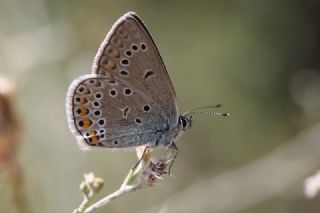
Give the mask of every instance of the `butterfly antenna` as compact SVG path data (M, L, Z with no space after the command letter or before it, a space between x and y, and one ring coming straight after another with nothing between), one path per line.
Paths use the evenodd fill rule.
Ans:
M199 111L195 111L191 113L189 113L187 114L194 115L208 115L223 116L230 116L230 113L218 112L213 112Z
M196 107L190 110L183 114L186 115L209 115L226 116L230 116L230 113L213 112L199 111L200 110L211 108L219 108L223 105L220 104L216 104L218 105L204 106L200 107Z

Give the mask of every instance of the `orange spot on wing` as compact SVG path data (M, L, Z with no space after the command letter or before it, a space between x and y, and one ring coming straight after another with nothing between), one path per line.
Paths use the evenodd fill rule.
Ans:
M106 68L107 70L111 71L115 69L116 69L116 63L114 61L110 60L110 58L108 56L104 55L101 60L101 62L100 62L102 66ZM113 52L112 50L111 55Z
M99 142L99 137L97 135L96 131L92 130L90 130L89 132L88 130L90 141L91 143L98 144Z
M87 95L91 93L89 89L90 88L84 87L84 91L82 93L83 95Z
M81 97L80 100L80 104L86 104L87 103L87 99L83 97Z
M120 51L118 49L114 49L110 55L112 58L116 58L116 59L120 58Z
M106 63L106 68L109 70L115 70L117 66L116 65L113 61L109 60L107 64Z
M92 140L95 144L98 140L98 138L95 134L92 138Z
M84 119L83 122L83 126L81 127L85 128L88 128L92 123L93 122L89 119Z
M80 116L84 116L88 114L89 112L89 111L86 107L82 107L81 109L80 107L80 114L79 112Z

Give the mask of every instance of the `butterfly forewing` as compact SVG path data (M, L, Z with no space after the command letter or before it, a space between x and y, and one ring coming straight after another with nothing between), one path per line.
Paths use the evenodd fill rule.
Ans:
M178 114L174 89L171 82L162 59L154 42L150 34L140 18L136 14L129 12L118 20L107 35L98 52L93 65L93 73L114 77L116 79L120 79L135 85L135 87L142 91L160 105L161 109L166 112L168 117L172 123L176 122Z
M156 146L162 135L176 124L178 115L174 90L160 55L149 33L139 17L132 13L127 13L116 22L104 40L98 52L94 62L92 74L81 77L73 82L69 89L67 103L69 123L70 128L80 141L90 146L98 146L114 148L119 147L130 147L145 144L152 146Z

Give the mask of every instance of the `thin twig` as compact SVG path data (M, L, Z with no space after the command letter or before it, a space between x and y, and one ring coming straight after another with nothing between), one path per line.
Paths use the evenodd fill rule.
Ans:
M109 202L126 193L134 191L139 189L143 187L142 186L141 183L135 183L139 173L140 173L143 167L144 162L145 161L141 160L138 165L139 166L134 166L129 172L121 186L118 190L110 194L105 197L87 208L84 212L85 213L89 213L108 204Z
M73 213L90 213L106 205L118 197L126 193L132 192L146 187L150 187L155 186L158 182L162 180L162 176L169 174L167 170L168 166L170 168L174 159L177 155L170 153L173 150L167 149L163 157L155 161L150 160L151 156L151 150L145 147L137 148L137 155L140 160L136 165L132 167L118 190L106 196L97 202L91 205L92 201L96 194L100 191L103 186L103 179L94 177L93 173L85 175L85 180L81 183L80 188L82 192L84 197L82 202L78 208L73 211Z

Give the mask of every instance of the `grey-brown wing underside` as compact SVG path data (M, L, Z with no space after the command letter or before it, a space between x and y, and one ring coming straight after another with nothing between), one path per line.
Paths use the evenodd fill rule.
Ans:
M155 146L164 133L177 124L178 113L174 89L160 55L154 43L150 34L141 20L138 16L130 12L121 17L114 25L107 35L100 48L95 58L92 70L92 74L83 76L75 80L70 87L67 96L67 108L69 123L69 127L77 138L81 145L86 144L90 147L95 146L99 146L112 148L137 146L144 144Z
M135 13L129 12L123 16L114 24L101 45L95 59L92 70L93 73L113 77L116 79L122 79L128 82L132 82L135 86L143 91L156 102L161 106L162 110L166 112L171 122L173 123L177 121L178 113L175 92L167 71L159 52L151 36L151 35L142 21Z

